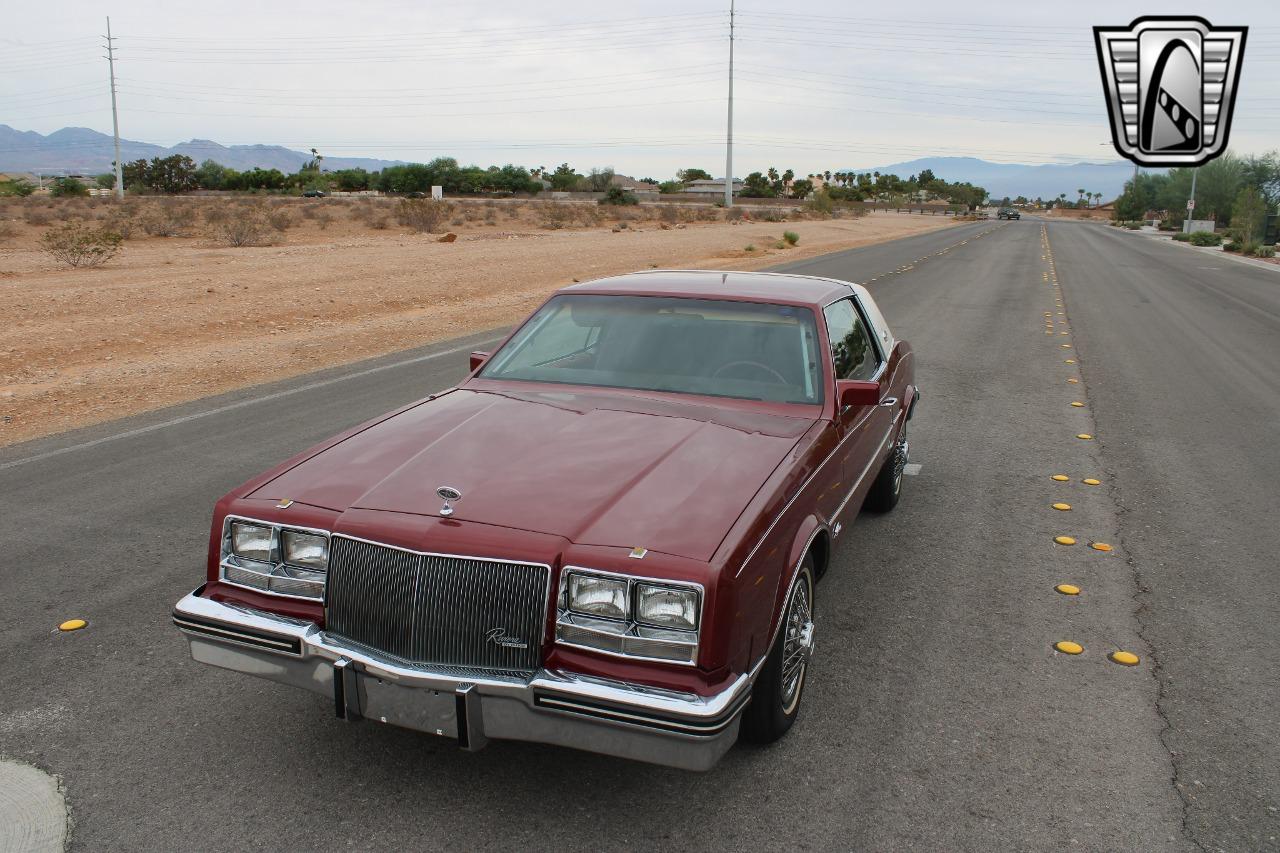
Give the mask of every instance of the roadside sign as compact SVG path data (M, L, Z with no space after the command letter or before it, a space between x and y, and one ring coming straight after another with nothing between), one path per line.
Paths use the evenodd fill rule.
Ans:
M1190 199L1187 203L1187 211L1193 211L1195 207L1195 199Z

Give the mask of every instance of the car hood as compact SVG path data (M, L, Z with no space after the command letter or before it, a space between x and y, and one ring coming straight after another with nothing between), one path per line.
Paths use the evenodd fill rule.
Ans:
M708 561L747 504L813 420L613 393L501 393L456 390L387 418L312 456L252 491L250 498L290 500L343 512L354 509L436 516L443 504L435 489L449 485L463 494L454 504L454 519L554 534L578 544L643 548Z

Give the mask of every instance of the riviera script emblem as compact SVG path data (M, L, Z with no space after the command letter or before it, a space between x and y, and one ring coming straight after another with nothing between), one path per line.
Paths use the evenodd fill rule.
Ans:
M1201 17L1140 17L1127 28L1094 27L1099 62L1115 148L1123 156L1137 164L1154 167L1200 166L1218 156L1226 149L1248 27L1214 27Z
M488 631L485 636L488 641L504 648L521 649L525 649L529 646L525 640L507 633L504 628L493 628Z

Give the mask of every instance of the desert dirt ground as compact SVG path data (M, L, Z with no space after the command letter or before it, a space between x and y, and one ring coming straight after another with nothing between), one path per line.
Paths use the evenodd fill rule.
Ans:
M192 236L156 237L133 227L121 253L100 268L63 268L38 247L49 213L30 214L26 199L0 209L0 401L0 446L256 384L514 323L554 289L576 280L651 268L757 269L781 262L947 227L954 218L876 213L864 217L763 221L759 210L743 221L698 221L718 212L582 208L570 216L542 201L524 205L458 204L440 228L458 234L454 243L398 226L376 208L292 201L289 227L272 238L274 245L232 248L193 221L180 230ZM112 217L111 208L96 204L86 220ZM798 233L798 245L784 248L783 231ZM195 209L223 200L194 200Z

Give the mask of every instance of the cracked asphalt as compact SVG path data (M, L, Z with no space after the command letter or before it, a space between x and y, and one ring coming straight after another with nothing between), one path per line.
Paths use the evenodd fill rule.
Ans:
M440 739L377 725L339 723L323 698L194 664L167 618L173 602L200 582L210 507L225 490L291 453L363 419L447 386L466 372L466 352L493 340L486 334L0 450L0 630L5 688L0 693L0 756L56 773L67 791L73 849L635 849L693 850L756 847L922 850L1280 850L1280 586L1276 483L1280 481L1280 275L1091 223L977 223L797 263L791 270L867 282L897 335L913 342L923 398L910 430L913 461L920 464L895 512L851 525L818 592L818 645L801 720L785 740L766 748L736 747L712 773L696 775L530 744L498 743L471 755ZM59 635L54 626L72 616L89 620L86 630ZM1132 668L1107 659L1121 649L1140 657ZM1079 656L1054 651L1064 639L1084 646Z

